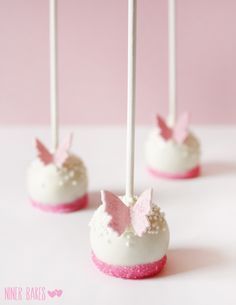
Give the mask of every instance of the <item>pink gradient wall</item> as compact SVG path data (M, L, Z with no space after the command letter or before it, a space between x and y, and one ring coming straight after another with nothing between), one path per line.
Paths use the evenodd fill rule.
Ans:
M117 124L125 122L126 98L127 25L127 0L59 0L59 73L61 122L68 124ZM178 28L178 98L180 111L186 109L192 112L193 123L236 123L236 0L177 0ZM49 122L48 20L48 0L0 0L0 124L37 124ZM138 0L138 41L137 80L137 123L152 123L156 112L167 113L167 0Z

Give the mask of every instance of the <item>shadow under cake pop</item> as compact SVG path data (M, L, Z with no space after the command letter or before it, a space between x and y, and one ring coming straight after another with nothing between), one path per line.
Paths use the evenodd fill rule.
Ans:
M197 248L173 248L168 251L168 266L163 270L162 275L164 277L174 276L179 274L191 272L218 265L223 265L226 261L226 259L222 253L217 249L212 248L208 247L201 247Z
M231 174L235 174L236 172L236 162L222 161L210 161L208 162L204 162L202 165L202 177L209 177L225 175Z

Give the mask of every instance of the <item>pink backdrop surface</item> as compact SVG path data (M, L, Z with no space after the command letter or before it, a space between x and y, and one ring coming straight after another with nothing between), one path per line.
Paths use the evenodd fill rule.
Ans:
M61 122L67 124L118 124L126 121L126 88L127 34L127 0L58 0L59 22L59 74ZM236 0L177 0L178 60L178 96L179 110L190 110L193 123L236 123ZM48 24L48 0L0 0L0 124L44 124L49 122L49 87ZM137 123L153 123L156 111L166 115L168 94L167 79L168 75L167 64L167 0L138 0L137 103Z

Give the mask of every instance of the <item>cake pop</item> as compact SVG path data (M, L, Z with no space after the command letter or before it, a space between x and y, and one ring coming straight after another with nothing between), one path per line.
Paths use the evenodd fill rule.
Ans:
M189 131L189 117L187 113L184 113L177 122L174 127L170 128L163 118L158 115L157 118L157 128L151 132L147 140L145 150L147 164L149 172L155 176L166 178L171 178L176 179L197 177L200 173L200 145L197 139L192 132Z
M145 190L138 198L134 194L134 141L135 125L134 121L135 117L135 74L136 24L136 0L129 0L129 12L128 67L128 97L127 120L127 162L126 185L126 191L124 196L119 197L108 191L101 191L101 204L95 212L90 223L90 239L92 251L92 260L99 270L109 275L127 279L139 279L153 276L160 272L166 263L166 256L169 240L169 233L168 226L163 214L157 206L152 202L152 189Z
M27 179L27 183L30 200L33 206L45 211L56 212L70 212L78 210L85 207L88 201L87 190L87 176L86 169L81 159L69 152L73 136L69 135L61 145L58 144L59 132L58 115L57 82L57 43L56 0L49 0L50 8L50 68L50 88L51 120L52 142L52 148L50 152L40 140L36 139L37 159L32 162L28 171Z
M32 205L45 211L58 212L71 212L86 207L88 201L87 188L87 178L86 169L81 159L76 156L76 155L69 153L72 138L71 134L58 148L55 153L50 153L43 143L36 138L36 146L38 155L37 159L33 161L28 171L27 181L29 194Z
M168 0L168 13L169 33L168 37L169 43L169 113L167 123L159 114L157 117L157 129L151 132L146 143L145 151L147 166L150 173L158 177L178 179L197 177L200 173L200 143L193 133L189 131L189 116L186 112L177 118L176 83L176 38L175 19L176 15L175 4L175 0Z
M166 263L166 256L169 240L169 233L168 226L163 213L160 212L160 208L152 202L152 193L151 189L142 193L139 198L135 197L132 205L125 196L119 198L115 195L107 191L102 191L102 204L96 211L90 223L91 230L90 235L93 263L103 272L112 276L130 279L138 279L153 276L160 272Z

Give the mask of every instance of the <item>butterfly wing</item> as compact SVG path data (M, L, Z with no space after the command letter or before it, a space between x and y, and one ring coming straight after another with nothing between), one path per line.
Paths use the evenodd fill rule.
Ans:
M105 211L111 216L111 220L109 224L110 227L120 236L130 224L130 210L117 196L110 192L106 191L102 191L101 194L102 202L104 203L105 207Z
M182 114L178 120L174 128L173 135L174 140L178 143L183 143L186 139L188 135L189 131L188 129L189 123L189 115L186 111L186 113Z
M150 213L152 202L152 189L148 189L142 193L138 199L135 204L131 209L131 222L134 230L136 234L140 237L145 233L150 225L147 215Z
M48 150L45 146L40 140L36 138L35 140L37 153L38 158L43 162L43 164L47 165L53 162L53 156Z
M69 155L68 152L71 146L72 140L72 134L70 134L58 148L55 153L54 156L54 162L56 165L57 166L61 167L65 162L67 159Z
M157 124L160 130L160 133L164 140L167 140L171 138L172 136L172 129L168 127L164 119L159 115L157 115Z

